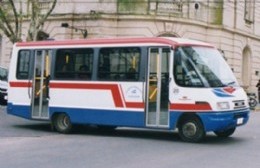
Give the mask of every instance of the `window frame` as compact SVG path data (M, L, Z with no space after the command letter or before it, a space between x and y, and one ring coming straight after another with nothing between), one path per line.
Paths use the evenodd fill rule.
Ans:
M141 67L142 53L142 49L141 47L133 46L123 46L121 47L107 47L99 48L97 58L97 67L96 79L99 81L112 81L129 82L133 82L140 81L141 73ZM131 72L130 68L128 66L128 64L124 64L126 65L126 71L124 72L113 72L115 71L108 73L110 72L106 73L110 75L115 73L114 77L111 77L111 76L107 78L105 77L100 77L101 73L100 74L101 62L101 54L103 50L120 50L120 52L123 50L130 50L136 49L137 53L138 53L137 63L134 65L138 67L136 68L135 68L135 72ZM131 78L126 76L133 74L132 73L137 77L133 77ZM110 60L111 61L111 56L107 56ZM121 76L117 78L116 76ZM119 61L120 63L120 59L121 59L120 57ZM126 60L127 62L127 58L125 58ZM104 74L106 74L105 71ZM125 54L127 53L122 53ZM127 57L129 56L124 56ZM118 63L117 66L119 65ZM131 52L130 54L132 54ZM111 71L111 68L110 69ZM137 72L136 70L137 69ZM115 74L116 73L118 74Z
M27 49L23 49L18 51L17 61L16 68L17 66L16 71L16 78L19 80L26 80L30 79L31 70L32 64L32 51ZM24 71L22 72L20 69L21 59L20 59L22 55L19 54L24 51L27 51L29 53L29 57L28 55L29 59L27 61L28 65L27 65L28 67L26 72ZM21 76L23 75L19 75L20 73L27 73L27 75L23 77Z
M54 58L53 77L56 80L62 80L79 81L86 80L88 81L93 79L94 66L95 56L95 49L93 48L58 48L60 49L56 49ZM62 64L58 61L63 59L62 57L64 56L59 56L60 53L58 52L64 53L68 52L69 50L71 55L72 52L74 55L75 56L69 56L68 60L69 59L73 58L73 63L70 63L70 70L71 68L74 70L70 71L66 70L67 71L62 72L65 76L59 78L57 73L61 73L60 64ZM84 51L88 51L89 52L85 52L89 54L88 59L90 59L90 61L88 65L89 69L88 67L89 72L84 73L79 70L80 66L78 68L77 65L78 62L77 57L79 60L79 56L75 55L76 54L82 54L83 52ZM82 75L89 75L86 78L80 77L80 73ZM64 65L64 64L66 61L65 59L65 62L61 63ZM77 50L79 51L81 52L77 52ZM67 74L68 76L67 78L66 76ZM71 77L69 75L70 73ZM65 58L66 60L66 55Z
M255 6L255 0L245 0L244 16L244 19L246 23L251 24L254 22Z

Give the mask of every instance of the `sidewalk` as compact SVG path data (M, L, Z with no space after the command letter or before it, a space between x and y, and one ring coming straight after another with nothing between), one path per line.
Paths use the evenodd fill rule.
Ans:
M253 112L260 112L260 104L258 103L256 107L253 109L250 110Z

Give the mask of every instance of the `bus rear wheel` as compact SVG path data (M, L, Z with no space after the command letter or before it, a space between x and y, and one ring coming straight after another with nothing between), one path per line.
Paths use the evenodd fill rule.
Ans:
M205 132L204 127L201 121L198 117L194 116L190 117L186 117L181 120L178 129L179 131L179 135L182 140L186 142L198 142L202 140L205 136Z
M53 125L54 127L58 132L66 134L71 132L72 128L72 124L70 119L68 115L64 113L59 113L61 114L56 114L53 119Z

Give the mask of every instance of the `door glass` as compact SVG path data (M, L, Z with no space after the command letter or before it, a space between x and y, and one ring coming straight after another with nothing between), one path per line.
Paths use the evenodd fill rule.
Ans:
M36 51L34 67L33 89L32 106L32 117L35 118L48 118L48 111L49 89L49 80L50 74L49 76L50 64L50 59L51 51L47 50L43 51Z
M160 125L168 125L169 111L169 84L170 80L169 75L169 67L170 67L169 63L171 62L170 59L170 49L166 48L167 49L162 49L161 58L161 76L160 80L161 84L161 88L160 93L161 91L160 98Z
M159 71L160 66L159 65L160 57L158 51L160 50L156 49L152 49L150 50L149 63L149 70L148 89L148 99L147 97L148 103L148 125L156 125L158 117L157 115L157 111L158 111L160 107L158 106L160 105L158 102L158 94L160 94L160 92L158 92L159 87L159 80L158 78L160 77L159 73L160 69Z
M154 48L150 49L149 62L148 72L147 93L147 102L146 106L147 112L147 125L156 126L167 126L168 124L169 112L168 108L169 104L169 63L170 49Z

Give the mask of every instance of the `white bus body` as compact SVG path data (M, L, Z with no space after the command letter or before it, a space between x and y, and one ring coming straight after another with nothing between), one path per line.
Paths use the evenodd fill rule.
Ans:
M216 48L209 44L192 40L177 38L130 38L122 39L96 39L61 41L50 41L19 43L14 45L11 60L9 76L8 101L8 113L14 115L28 119L43 120L50 120L57 131L68 134L74 124L88 124L111 128L122 126L133 127L166 129L170 130L178 128L180 136L184 141L195 142L199 141L204 137L206 132L213 131L219 136L229 136L235 131L236 127L247 123L249 116L249 110L246 93L238 84L231 70Z

